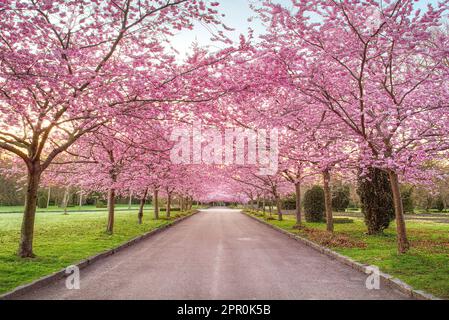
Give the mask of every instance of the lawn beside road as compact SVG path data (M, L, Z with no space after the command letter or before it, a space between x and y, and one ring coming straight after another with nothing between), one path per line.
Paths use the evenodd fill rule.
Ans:
M71 213L67 215L52 212L44 213L37 213L36 218L34 251L37 257L33 259L20 259L16 254L20 237L20 230L22 214L0 214L0 294L9 291L16 287L57 271L86 258L115 247L133 238L171 222L164 219L154 220L149 208L144 211L144 220L142 225L137 224L137 210L116 212L114 235L109 235L105 233L107 218L107 212L77 213ZM172 220L180 216L181 212L172 212ZM165 217L165 213L161 212L161 217Z
M295 221L295 215L284 215L284 221L267 219L263 214L252 211L252 215L269 223L330 248L361 263L378 266L384 272L392 275L407 283L416 289L424 290L442 298L449 299L449 224L439 223L428 221L407 221L407 231L412 248L407 254L397 255L396 233L394 223L386 230L384 235L372 236L365 234L366 228L362 219L350 217L353 223L335 223L335 232L333 236L325 231L326 227L325 223L304 223L305 228L301 230L294 229ZM276 215L271 216L276 219Z
M99 208L94 205L84 205L82 206L73 206L67 207L67 212L71 212L98 211L107 211L107 207ZM24 206L0 206L0 214L5 213L22 213L24 210ZM133 204L130 209L128 204L115 204L115 211L132 210L138 210L139 205ZM51 206L47 208L37 208L37 212L64 212L64 208L57 206ZM150 205L145 209L151 209Z

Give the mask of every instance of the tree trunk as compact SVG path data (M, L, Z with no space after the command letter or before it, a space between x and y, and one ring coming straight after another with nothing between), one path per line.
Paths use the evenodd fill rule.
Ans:
M128 206L128 210L130 210L132 206L132 192L130 192Z
M396 219L397 237L398 247L398 252L401 254L407 252L410 247L410 245L407 239L406 228L403 211L403 207L401 195L400 190L398 175L393 171L389 171L390 182L392 190L394 206Z
M282 221L283 219L282 213L281 200L279 196L276 196L276 203L278 218L279 221Z
M324 170L323 173L323 179L325 204L326 220L326 229L329 233L334 231L333 221L332 206L332 202L330 186L330 174L329 170Z
M265 196L262 201L263 211L264 217L266 212L265 203Z
M155 189L154 192L153 200L154 212L154 216L157 221L159 218L159 212L158 195L158 189Z
M108 216L107 233L112 234L113 232L114 222L115 202L115 189L109 189L108 194L108 199L107 203L108 209Z
M79 197L79 207L81 208L83 204L83 195L81 191L80 190Z
M34 226L37 202L37 196L40 179L41 171L35 167L39 164L34 164L28 170L27 189L24 213L22 222L21 233L21 237L19 246L18 255L23 258L30 258L34 257L33 248Z
M167 192L167 196L166 211L166 217L169 218L170 218L171 204L171 193L169 192Z
M64 210L64 215L67 215L67 209L69 198L69 187L66 187L63 197L62 206Z
M148 188L146 189L145 189L144 193L141 199L140 200L138 215L138 223L141 224L142 224L143 214L144 207L146 200L148 192Z
M301 186L300 182L296 182L295 185L296 206L296 225L298 226L302 225L302 221L301 202Z
M45 207L49 208L50 201L51 191L51 187L48 188L47 201L47 206Z

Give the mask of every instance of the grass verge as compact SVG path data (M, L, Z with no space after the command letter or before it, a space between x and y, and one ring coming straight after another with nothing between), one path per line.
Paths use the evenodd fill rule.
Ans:
M86 258L115 247L145 233L170 223L175 219L190 213L190 212L172 213L170 220L163 217L156 221L146 209L144 216L144 221L142 225L137 224L137 210L116 212L114 235L109 235L105 233L107 218L107 213L102 212L88 213L71 213L67 215L55 213L38 213L36 217L34 251L37 257L33 259L20 259L16 254L20 237L20 229L22 214L10 214L0 215L0 293L5 293L20 285L27 283L46 275L50 274Z
M71 212L100 211L107 211L106 206L102 208L98 208L94 205L84 205L82 206L71 206L67 207L67 212ZM0 206L0 214L5 213L22 213L24 210L24 206ZM37 212L63 212L65 209L58 206L51 206L47 208L37 208ZM117 211L132 210L138 210L139 205L132 205L130 209L127 204L116 204L115 207ZM146 206L147 210L151 209L151 206Z
M335 224L335 231L333 235L325 231L325 223L304 223L304 227L298 230L294 228L296 220L294 216L284 215L283 222L265 217L262 213L253 211L245 211L271 224L320 244L362 263L377 266L384 272L392 275L407 283L416 289L423 290L442 298L449 299L449 224L437 223L429 221L407 221L407 227L408 237L411 243L411 248L409 252L400 256L397 252L395 225L393 222L383 235L367 235L365 226L362 219L351 217L354 221L353 223L342 223Z

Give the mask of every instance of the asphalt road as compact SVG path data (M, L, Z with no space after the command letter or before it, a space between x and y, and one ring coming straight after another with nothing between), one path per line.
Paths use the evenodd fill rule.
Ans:
M387 287L383 287L379 290L368 290L365 286L366 275L336 261L274 230L255 221L235 210L220 208L206 210L167 230L81 270L81 288L77 290L66 290L65 279L23 296L24 299L406 299L403 295Z

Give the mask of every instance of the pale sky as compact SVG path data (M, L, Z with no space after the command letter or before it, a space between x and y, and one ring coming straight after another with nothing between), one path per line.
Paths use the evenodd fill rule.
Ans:
M257 16L250 8L250 3L258 3L258 0L217 0L221 4L216 9L225 16L221 19L227 26L235 29L235 31L226 33L229 37L235 41L238 41L240 34L247 34L248 27L251 27L255 33L255 37L264 33L265 29L261 23L255 19L251 22L248 22L248 18ZM193 42L197 42L200 47L209 46L213 51L213 48L224 47L222 44L210 41L211 35L210 31L207 30L207 27L200 24L197 24L193 30L183 31L174 36L175 37L169 40L173 47L180 52L181 57L185 56L186 52L189 52ZM425 8L430 3L434 5L438 4L438 0L419 0L417 4L419 8ZM291 7L291 0L277 0L275 1L287 7Z

